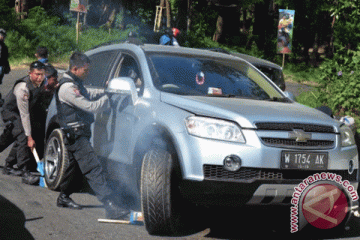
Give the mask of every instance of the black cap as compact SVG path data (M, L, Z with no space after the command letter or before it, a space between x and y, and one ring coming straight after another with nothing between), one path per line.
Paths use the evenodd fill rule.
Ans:
M45 69L45 65L43 63L39 61L34 61L36 62L32 62L30 65L30 70L35 69Z
M45 68L45 76L48 77L48 78L53 76L56 77L58 76L58 73L56 69L51 65L46 65Z

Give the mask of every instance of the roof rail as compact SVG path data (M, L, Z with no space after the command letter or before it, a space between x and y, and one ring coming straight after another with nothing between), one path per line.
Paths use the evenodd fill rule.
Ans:
M137 45L142 45L144 44L138 37L136 33L132 32L130 32L128 38L129 39L123 40L118 40L120 39L110 41L108 42L102 43L93 47L92 49L93 49L104 46L120 43L129 43Z
M223 53L228 54L232 54L230 52L224 49L220 48L205 48L206 50L210 50L211 51Z
M113 41L105 42L95 46L92 48L90 49L93 49L104 46L115 44L119 43L123 43L127 41L125 40L111 40Z

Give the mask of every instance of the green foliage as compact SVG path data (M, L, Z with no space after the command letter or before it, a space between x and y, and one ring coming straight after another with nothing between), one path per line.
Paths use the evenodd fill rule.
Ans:
M112 29L110 33L107 30L103 29L90 28L85 31L82 32L79 38L78 50L84 52L95 47L104 43L111 42L123 41L128 38L127 37L130 30L135 30L132 28L130 28L124 31L123 31L116 29ZM136 28L135 31L136 33Z
M359 66L359 52L353 52L353 54L345 56L336 54L337 57L325 63L321 68L323 70L321 78L321 85L318 90L321 91L320 101L327 102L330 107L334 110L339 111L343 111L355 113L359 112L360 87L360 83L358 81L360 74L357 70Z
M72 36L74 35L74 30L67 26L59 26L59 19L55 17L51 17L47 15L43 8L39 7L36 7L29 10L28 18L20 22L16 29L8 34L7 43L10 50L10 57L15 58L34 57L36 47L40 45L48 48L51 55L54 56L58 56L66 53L74 49L74 40Z
M340 48L345 46L349 48L356 49L359 44L360 32L360 6L357 0L337 0L335 5L334 3L330 9L331 14L336 17L334 28L335 40L335 45Z
M141 24L143 24L147 26L152 25L153 23L154 11L152 10L147 9L147 10L143 8L138 8L136 11L136 15L139 16Z
M124 11L122 8L121 11L116 15L115 20L115 28L122 29L123 29L124 15Z
M15 21L15 15L13 9L9 7L9 4L7 0L0 0L0 27L6 30L12 29L14 27Z
M296 79L304 79L319 83L315 91L303 93L296 99L301 103L313 107L317 107L323 105L329 106L336 115L348 115L354 117L358 125L359 124L360 108L360 71L358 71L360 64L360 47L358 39L360 38L360 7L356 0L338 0L335 2L331 2L330 7L326 6L325 10L335 16L334 33L335 40L334 44L335 48L335 53L332 59L326 59L321 65L319 69L309 69L306 65L298 64L295 66L285 66L285 74L290 74Z
M301 83L311 82L318 83L320 82L320 76L321 72L319 68L308 66L306 63L302 62L304 63L299 63L295 64L291 63L286 63L284 69L284 74L290 76L291 74L291 80Z
M357 124L360 124L359 118L360 114L360 81L359 83L360 73L358 70L360 66L360 49L355 51L344 48L342 50L336 53L333 59L329 60L322 64L321 69L320 85L317 90L319 93L318 101L323 105L329 106L336 115L346 115L354 117Z
M192 24L191 28L192 28L193 35L200 38L207 37L212 37L216 29L216 23L218 15L218 13L213 9L209 6L207 6L200 9L198 9L195 7L192 13Z
M298 96L296 97L296 101L301 104L314 108L324 105L319 101L319 95L320 93L316 90L314 91L307 91L302 93Z

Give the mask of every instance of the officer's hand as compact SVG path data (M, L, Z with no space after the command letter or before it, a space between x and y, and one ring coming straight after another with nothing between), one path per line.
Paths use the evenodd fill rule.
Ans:
M33 140L32 136L28 136L28 139L27 144L30 149L32 149L36 147L36 145L34 139Z

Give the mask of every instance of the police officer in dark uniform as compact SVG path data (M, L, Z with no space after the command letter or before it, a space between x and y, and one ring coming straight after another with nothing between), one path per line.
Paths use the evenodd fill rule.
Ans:
M108 185L100 163L89 140L91 136L90 126L94 119L94 114L109 108L109 99L104 90L90 89L86 89L83 84L83 80L89 70L90 60L84 53L75 52L70 58L69 72L63 74L63 78L59 80L59 87L55 95L60 123L67 136L67 149L69 153L69 165L64 175L64 179L60 185L60 194L57 200L57 206L75 209L83 208L69 197L74 191L72 181L75 177L77 165L99 200L104 204L107 218L116 219L120 219L129 214L129 211L120 207L114 202L115 196L112 190Z
M6 32L4 29L0 28L0 84L2 84L2 82L4 75L9 73L11 70L8 59L9 55L7 46L5 44ZM2 96L0 92L0 106L2 106L4 99L3 101Z
M36 170L36 162L32 160L30 150L35 147L35 142L32 136L30 116L30 111L35 105L40 91L40 87L44 79L45 67L43 63L37 61L30 64L30 70L29 75L16 81L13 88L6 97L1 114L6 127L3 133L0 137L0 153L13 143L14 143L9 155L5 161L5 166L3 170L4 174L22 175L25 180L32 182L37 178L29 173ZM13 168L16 163L17 169Z
M45 64L45 78L40 88L39 95L37 98L37 102L30 112L31 126L33 132L36 132L36 136L35 134L34 137L36 144L36 148L40 159L43 157L45 141L45 128L47 113L48 108L53 97L55 91L58 86L58 73L56 69L50 64L43 63Z

